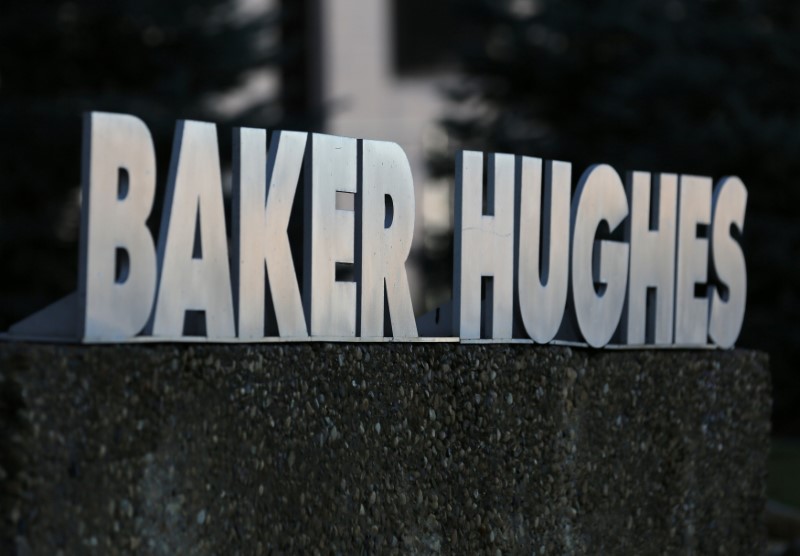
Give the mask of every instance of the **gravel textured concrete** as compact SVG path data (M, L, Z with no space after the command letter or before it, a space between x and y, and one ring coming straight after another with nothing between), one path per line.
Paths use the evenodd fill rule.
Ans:
M648 351L606 352L525 345L361 344L50 346L0 343L0 554L221 554L302 553L677 554L756 554L764 552L765 465L769 439L770 389L766 357L747 351Z

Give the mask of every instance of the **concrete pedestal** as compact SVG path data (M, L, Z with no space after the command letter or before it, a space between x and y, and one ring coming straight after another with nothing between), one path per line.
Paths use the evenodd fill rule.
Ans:
M429 552L511 554L759 554L766 548L762 522L770 407L769 378L765 356L747 351L642 351L608 352L522 345L360 344L50 346L0 343L0 554L22 554L204 554Z

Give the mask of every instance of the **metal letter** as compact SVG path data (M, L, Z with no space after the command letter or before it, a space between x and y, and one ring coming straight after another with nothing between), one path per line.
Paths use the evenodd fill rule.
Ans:
M651 185L651 174L644 172L634 172L629 175L627 184L631 213L626 230L626 239L630 245L630 259L627 307L627 318L624 322L624 340L626 344L635 345L653 344L668 345L672 343L673 336L677 199L677 174L661 174L656 176L655 184Z
M546 162L544 200L542 196L542 162L540 158L517 157L518 171L517 175L518 239L518 266L517 293L522 321L529 336L538 343L547 343L555 337L563 318L568 292L571 168L571 163L552 161Z
M745 259L740 245L731 235L731 227L735 225L740 234L743 230L748 195L746 187L738 177L729 177L721 180L715 188L713 196L713 220L711 234L711 244L714 267L717 277L726 286L721 293L717 288L711 287L711 306L709 328L709 335L714 343L724 348L732 347L738 337L742 325L745 309L747 282Z
M465 339L479 339L481 335L481 286L483 276L492 277L491 291L487 291L486 310L483 314L487 336L497 339L511 339L513 320L514 230L514 156L506 154L490 154L488 164L487 211L482 210L483 168L483 153L471 151L458 152L456 164L453 321L456 334Z
M675 328L674 340L677 345L703 345L707 344L709 303L707 296L695 297L695 286L707 284L708 252L709 248L707 237L698 237L698 226L708 226L711 218L711 201L712 179L705 177L681 175L679 193L677 264L676 275Z
M287 231L292 207L303 162L307 133L277 131L272 133L268 163L266 130L241 128L234 133L233 205L234 255L233 259L234 283L237 293L238 337L242 339L257 339L265 336L265 281L268 275L270 293L280 337L308 337L301 295L296 276Z
M610 165L595 165L588 168L580 178L572 208L572 291L575 314L580 331L588 344L594 347L602 347L611 339L618 325L624 304L627 283L629 247L626 243L607 240L595 240L599 224L605 220L612 233L628 215L628 204L621 178Z
M313 133L311 141L311 148L307 151L305 213L304 291L303 296L311 336L354 337L356 330L356 283L336 281L336 263L354 264L354 212L336 209L336 191L355 193L357 188L357 140Z
M152 335L162 337L174 337L183 335L186 311L204 311L206 336L210 338L230 338L235 336L234 318L223 203L221 175L215 124L192 121L180 121L176 127L171 164L160 231L158 252L160 277Z
M413 180L408 159L400 146L394 143L364 140L361 144L361 181L358 186L356 209L357 227L357 243L356 272L359 291L360 319L360 337L384 337L384 292L389 311L392 336L409 338L418 336L405 264L410 252L414 230L415 204Z
M127 115L94 112L84 116L84 162L82 188L83 199L79 275L79 295L84 327L82 331L84 340L124 340L137 335L146 325L151 313L156 286L156 257L153 239L146 225L153 204L156 181L156 161L151 135L145 124L138 118Z

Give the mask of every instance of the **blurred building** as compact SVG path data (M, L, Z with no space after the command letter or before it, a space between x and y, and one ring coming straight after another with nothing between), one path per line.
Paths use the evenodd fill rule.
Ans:
M297 121L306 121L309 114L318 115L318 130L337 135L397 142L407 154L415 181L417 208L414 243L408 272L417 313L441 302L432 291L432 298L422 299L424 271L420 264L425 238L433 238L447 232L452 226L451 189L447 180L432 178L426 163L426 153L442 149L447 139L437 124L446 109L442 88L451 77L452 37L441 30L448 28L449 2L442 2L433 7L428 3L416 0L308 0L295 3L285 0L283 7L285 19L282 42L302 48L305 53L303 65L287 68L282 77L284 110L297 112ZM296 44L297 37L302 37L303 45Z

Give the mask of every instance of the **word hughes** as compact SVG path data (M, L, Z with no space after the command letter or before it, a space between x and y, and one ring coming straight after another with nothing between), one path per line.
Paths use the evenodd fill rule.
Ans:
M632 172L625 183L609 165L592 165L580 177L573 197L571 164L506 154L460 153L456 161L453 302L448 306L415 320L405 266L413 239L415 208L413 180L405 152L394 143L276 130L268 142L265 130L241 128L234 131L231 253L227 239L216 125L185 120L177 124L159 234L156 242L147 227L156 192L156 162L151 136L144 123L130 115L94 113L85 115L82 225L78 292L11 328L11 334L60 335L88 342L183 338L199 323L197 340L261 341L270 329L281 339L418 338L420 334L480 339L584 342L597 348L610 342L629 345L732 346L739 334L745 309L746 268L738 237L743 229L748 191L737 177L727 177L713 186L710 177ZM302 170L304 177L302 282L298 284L287 230ZM355 211L337 208L337 192L355 194ZM337 264L353 264L353 281L337 278Z

